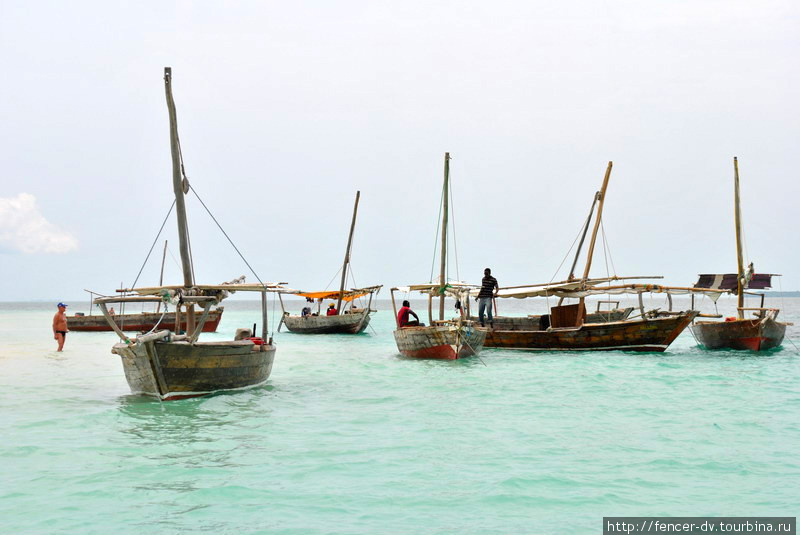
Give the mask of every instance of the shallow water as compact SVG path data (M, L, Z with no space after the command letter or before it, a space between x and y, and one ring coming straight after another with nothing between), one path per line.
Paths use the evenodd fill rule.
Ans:
M800 501L800 351L800 328L790 327L782 349L760 354L734 351L710 352L698 348L687 330L664 354L607 353L561 354L485 350L480 357L450 362L414 361L400 357L393 342L391 305L383 300L368 332L357 336L276 334L277 360L268 386L243 392L165 403L130 395L118 357L110 354L114 333L69 333L63 354L56 353L50 329L52 303L0 303L0 418L2 422L0 510L4 533L27 534L253 533L284 534L594 533L600 531L602 515L796 515ZM257 303L229 301L219 331L208 338L231 339L236 328L261 321ZM781 319L800 323L800 298L778 298L771 305L782 307ZM505 313L535 312L544 306L515 301L499 303ZM733 302L722 300L719 308L729 314Z

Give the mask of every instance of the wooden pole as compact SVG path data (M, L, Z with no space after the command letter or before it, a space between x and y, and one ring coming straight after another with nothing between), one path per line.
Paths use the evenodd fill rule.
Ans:
M597 193L599 202L598 209L587 255L587 259L582 281L584 282L589 278L589 274L592 262L593 254L597 236L601 221L606 191L612 167L612 162L609 161L600 192Z
M129 339L116 323L115 319L110 315L106 307L105 303L99 303L100 310L107 322L123 342L128 342Z
M266 289L261 292L262 312L262 338L266 344L266 342L268 339L267 332L268 326L267 303L266 293ZM253 333L254 338L256 333Z
M170 124L170 139L173 176L173 187L176 200L176 209L182 266L184 278L184 287L189 288L193 286L193 281L191 265L191 259L188 242L188 228L185 205L182 175L182 166L177 127L177 117L172 92L171 67L165 67L164 74L165 88Z
M338 300L337 303L337 311L341 311L341 306L346 280L351 251L353 234L356 221L358 205L360 197L360 191L357 191L349 235L342 270L342 275Z
M743 256L741 238L741 222L740 201L739 182L738 161L737 157L734 157L734 163L735 175L734 179L735 191L735 229L737 253L737 309L737 314L739 319L744 319L744 312L741 310L744 305L744 292L743 281L744 275Z
M278 292L278 297L281 307L281 309L282 313L278 328L277 327L277 332L281 333L281 328L284 323L285 317L286 317L286 313L283 301L282 300L282 296L280 292ZM309 309L310 311L310 306Z
M582 280L584 284L588 280L598 231L600 226L606 191L613 163L609 161L601 189L597 194L598 206L597 213L588 251L587 256L586 264ZM579 304L584 305L584 297L580 297Z
M165 243L162 256L162 261L161 265L159 282L159 286L163 286L163 278L165 263L165 256L166 258L168 240L165 240ZM156 313L160 312L161 303L159 302L157 305Z
M441 293L439 307L439 321L444 320L445 298L444 291L446 284L447 236L449 193L449 164L450 156L448 151L445 154L444 175L442 225L440 271L440 291Z
M398 320L398 315L394 294L394 288L390 290L390 294L392 303L393 311L396 324L396 326L398 329L400 328Z

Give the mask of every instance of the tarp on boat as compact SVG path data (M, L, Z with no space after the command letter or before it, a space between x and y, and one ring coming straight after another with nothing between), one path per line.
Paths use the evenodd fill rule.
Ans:
M408 293L413 291L417 291L424 294L430 294L435 296L446 295L458 299L473 290L480 287L462 282L449 282L443 286L438 283L429 283L395 287L393 290Z
M697 283L693 286L696 288L703 288L732 291L736 291L738 288L737 274L700 274ZM771 277L780 275L755 273L751 277L749 282L745 285L744 289L766 289L771 288Z
M342 300L348 302L353 300L370 294L378 291L383 286L379 285L370 287L347 290L342 293ZM333 291L307 292L301 291L293 291L292 294L302 296L311 299L327 299L338 300L340 293L337 289Z
M704 294L715 297L722 293L728 292L726 290L706 289L699 289L683 287L674 287L651 284L630 284L601 286L599 281L587 281L587 287L583 288L580 281L575 282L533 286L527 288L499 290L498 297L503 298L553 297L566 298L578 298L597 295L613 295L651 293L662 293L675 295L698 294ZM474 291L472 296L477 296L478 291Z

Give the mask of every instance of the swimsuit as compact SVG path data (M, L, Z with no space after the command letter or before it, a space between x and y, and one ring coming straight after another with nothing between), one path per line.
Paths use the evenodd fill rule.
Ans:
M67 332L68 331L56 331L57 334L62 334L65 339Z

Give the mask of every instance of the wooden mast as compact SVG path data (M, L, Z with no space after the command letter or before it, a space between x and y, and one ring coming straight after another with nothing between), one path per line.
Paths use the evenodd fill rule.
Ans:
M448 214L449 188L449 162L450 156L448 151L445 154L444 174L443 197L443 207L440 264L440 290L439 321L444 320L446 275L446 259Z
M165 259L167 251L168 240L165 240L165 243L162 256L162 261L161 265L159 282L159 286L163 286L163 278L165 263ZM158 313L160 310L161 301L157 304L157 308L156 312Z
M360 197L360 191L357 191L349 235L342 270L342 276L340 285L339 296L337 304L337 310L341 315L341 305L346 282L347 271L349 263L353 236L357 213L358 205Z
M598 231L600 226L606 191L613 163L609 161L602 186L598 196L599 204L592 235L587 255L587 259L582 281L585 283L588 278L592 262L594 249Z
M734 179L735 189L735 224L737 255L737 315L739 319L744 319L744 312L742 309L744 305L743 283L744 275L743 256L741 238L741 224L740 201L739 182L738 161L737 157L734 157L734 163L735 175Z
M593 254L597 236L601 221L606 191L613 163L609 161L601 189L597 194L598 206L597 213L587 255L586 265L582 279L583 287L585 284L588 279L593 257ZM583 306L585 298L581 296L580 303Z
M176 111L171 88L171 67L165 67L164 74L166 96L169 114L170 126L170 137L173 177L173 187L176 200L176 211L180 244L180 251L184 280L184 287L189 288L193 286L193 280L191 266L191 260L188 242L188 232L182 175L182 168L178 135Z

